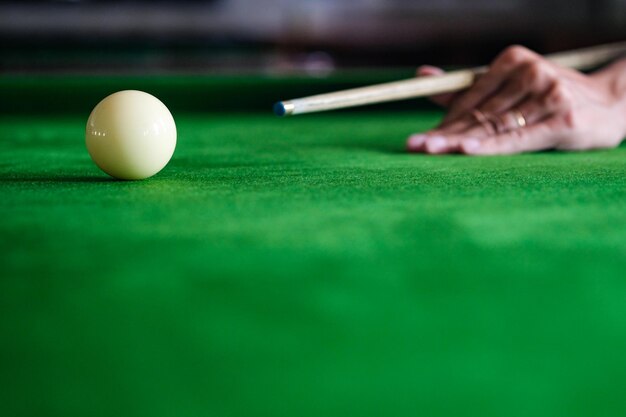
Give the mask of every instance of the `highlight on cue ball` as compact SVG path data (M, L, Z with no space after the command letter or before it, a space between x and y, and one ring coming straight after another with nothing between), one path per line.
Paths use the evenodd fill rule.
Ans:
M151 177L163 169L170 160L175 150L177 134L175 122L171 113L159 99L145 92L134 90L125 90L109 95L97 104L89 116L86 127L86 147L92 159L101 170L113 177L125 180L136 180Z

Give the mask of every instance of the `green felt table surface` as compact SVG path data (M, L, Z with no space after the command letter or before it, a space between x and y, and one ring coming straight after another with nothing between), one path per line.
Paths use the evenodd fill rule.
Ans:
M166 77L145 85L136 79L81 81L71 89L73 100L83 94L85 109L49 107L36 90L55 91L54 104L72 80L0 79L0 89L15 100L0 117L0 416L274 416L511 416L625 416L626 407L626 148L584 153L551 152L528 155L480 158L404 154L404 137L437 124L441 112L423 105L395 110L384 107L280 119L270 115L272 94L289 92L289 82L256 80L257 100L269 105L237 112L235 107L195 111L189 103L204 103L193 83ZM171 163L153 179L134 182L113 181L95 167L84 147L84 128L94 93L136 84L171 99L179 133L177 149ZM236 95L238 83L209 81L200 82L202 92L218 87ZM300 80L294 94L312 87Z

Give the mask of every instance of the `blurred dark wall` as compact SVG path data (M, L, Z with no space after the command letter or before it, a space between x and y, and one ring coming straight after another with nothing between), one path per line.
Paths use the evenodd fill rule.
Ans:
M412 0L293 0L115 1L92 0L40 1L0 1L0 71L134 71L273 71L297 70L300 66L323 69L336 68L380 68L413 66L424 62L453 65L483 64L508 43L522 43L544 53L626 38L626 0Z

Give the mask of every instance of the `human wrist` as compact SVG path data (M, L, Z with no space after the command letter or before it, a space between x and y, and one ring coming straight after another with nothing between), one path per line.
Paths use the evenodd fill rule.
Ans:
M622 59L621 61L617 62L614 66L613 88L617 97L622 101L626 101L626 59Z
M615 77L613 83L613 87L615 94L617 98L619 110L619 116L622 122L623 128L622 134L626 139L626 59L622 59L622 60L615 64Z
M622 128L622 135L625 140L626 138L626 97L622 97L619 107L619 117L621 118Z
M613 95L617 98L623 97L626 93L626 59L622 59L592 74L591 77L605 86L609 91Z
M593 75L606 89L612 98L617 110L617 116L621 125L624 137L626 137L626 59L620 60Z

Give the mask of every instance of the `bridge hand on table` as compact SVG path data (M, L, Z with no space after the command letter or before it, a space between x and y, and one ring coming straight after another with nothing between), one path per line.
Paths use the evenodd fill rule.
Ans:
M407 147L410 152L435 154L456 153L480 155L510 154L551 149L566 150L582 150L617 147L626 135L626 62L622 61L592 75L588 75L556 65L524 47L514 46L505 50L492 64L486 74L482 75L470 89L461 93L432 97L433 101L447 108L447 115L438 127L428 132L415 134L409 137ZM428 76L444 73L440 68L425 66L418 69L418 76Z

